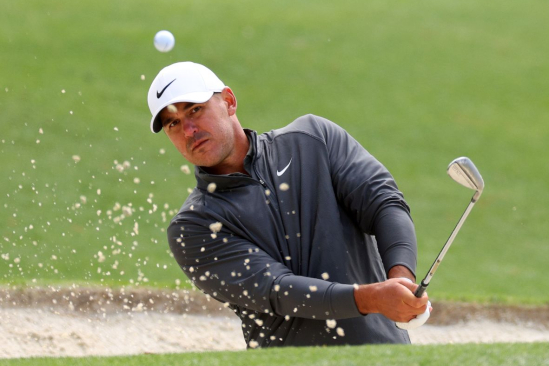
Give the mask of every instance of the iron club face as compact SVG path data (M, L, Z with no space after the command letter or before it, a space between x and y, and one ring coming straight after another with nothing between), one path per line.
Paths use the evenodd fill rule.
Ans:
M478 170L474 164L469 158L465 157L461 157L453 160L449 165L447 169L448 175L455 181L464 186L477 192L474 197L473 196L474 201L478 200L484 188L484 181Z

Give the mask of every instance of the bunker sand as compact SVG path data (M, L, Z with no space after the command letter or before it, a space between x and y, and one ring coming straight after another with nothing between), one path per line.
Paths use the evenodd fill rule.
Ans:
M0 358L51 356L129 355L134 354L203 351L244 350L245 346L239 320L231 311L220 303L196 291L144 289L66 288L49 287L28 289L0 289ZM458 303L433 303L435 311L426 325L410 332L413 344L516 342L549 342L549 307L512 307Z

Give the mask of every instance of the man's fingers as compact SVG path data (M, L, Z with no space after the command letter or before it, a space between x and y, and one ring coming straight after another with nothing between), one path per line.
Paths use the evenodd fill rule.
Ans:
M409 300L410 301L405 301L406 304L412 307L417 308L425 308L429 300L428 297L415 298L414 296L414 298Z
M405 287L410 291L412 296L407 296L408 301L404 301L414 307L422 306L426 304L428 300L428 296L427 292L424 292L422 296L418 299L423 299L419 302L411 299L413 295L413 299L417 299L414 294L419 285L414 283L409 279L404 277L396 279L399 283L400 284Z
M410 320L406 322L396 322L396 326L399 328L409 330L414 329L422 325L426 322L430 315L430 312L426 311L425 312ZM431 305L429 301L428 306L431 310Z
M428 300L428 295L426 291L420 298L415 297L414 292L419 287L417 284L413 283L407 278L400 278L398 282L409 290L405 292L404 291L402 300L405 304L413 308L417 311L417 314L420 314L424 312L427 306Z
M423 307L424 311L426 305L428 301L428 295L425 291L420 298L415 297L414 292L420 286L412 282L406 278L399 278L399 283L405 287L411 292L403 294L404 295L403 302L408 305L412 307L417 308Z
M424 313L426 310L428 305L426 304L418 308L416 308L418 312L418 315Z
M425 310L425 308L428 302L428 297L425 293L421 298L416 298L413 293L414 292L412 292L408 294L404 294L402 299L405 304L413 308L417 309L422 308Z
M414 318L419 315L424 313L427 309L428 305L426 303L426 305L419 307L412 307L407 305L403 305L406 307L400 309L399 314L405 319L401 321L408 321L413 318Z
M409 279L405 277L401 277L396 279L399 283L407 288L412 292L414 292L418 286L418 285L413 282Z

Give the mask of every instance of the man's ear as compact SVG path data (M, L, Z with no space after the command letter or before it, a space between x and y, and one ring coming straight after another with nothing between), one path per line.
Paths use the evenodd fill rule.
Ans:
M229 87L226 87L222 90L221 95L222 99L224 100L227 105L229 116L236 114L237 106L237 100L233 92Z

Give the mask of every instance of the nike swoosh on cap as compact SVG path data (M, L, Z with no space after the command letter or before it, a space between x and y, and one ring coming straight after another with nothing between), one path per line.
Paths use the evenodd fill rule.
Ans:
M177 79L175 79L173 80L164 87L161 91L162 92L158 92L157 90L156 96L157 94L157 99L161 99L160 98L168 87Z
M284 173L289 167L292 161L292 158L291 158L289 163L288 164L283 170L279 171L277 169L277 176L280 176L284 174Z

